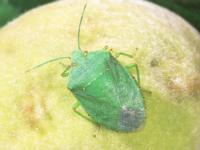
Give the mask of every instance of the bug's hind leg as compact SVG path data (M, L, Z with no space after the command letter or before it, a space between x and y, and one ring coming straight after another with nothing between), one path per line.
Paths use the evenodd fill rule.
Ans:
M138 64L130 64L124 67L128 68L126 69L130 69L135 68L136 70L137 78L137 82L139 86L140 86L140 76L139 69L137 65ZM143 88L141 88L141 86L140 88L142 92L147 94L150 95L151 95L152 92Z
M77 110L80 105L80 104L81 103L78 102L74 103L73 108L74 112L83 118L91 122L96 124L96 122L95 122L86 116L82 114L82 113Z
M140 76L139 69L137 64L130 64L125 66L127 69L131 69L135 68L137 77L137 82L140 87Z

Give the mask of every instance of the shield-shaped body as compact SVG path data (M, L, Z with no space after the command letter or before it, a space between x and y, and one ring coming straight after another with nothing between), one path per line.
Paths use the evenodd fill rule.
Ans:
M68 89L70 89L85 110L93 120L99 124L111 129L118 131L123 131L128 132L137 129L144 121L145 116L143 100L140 90L136 81L122 65L111 55L109 51L103 49L98 51L90 52L86 54L79 50L73 52L72 57L72 62L74 65L71 69L69 76Z

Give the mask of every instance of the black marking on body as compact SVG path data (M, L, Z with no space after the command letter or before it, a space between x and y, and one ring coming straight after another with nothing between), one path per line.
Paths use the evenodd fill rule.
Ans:
M132 108L128 108L127 106L123 106L125 107L122 107L122 112L121 110L120 116L119 125L122 130L126 131L130 131L134 129L138 128L138 126L139 126L141 122L140 121L140 111L131 109Z

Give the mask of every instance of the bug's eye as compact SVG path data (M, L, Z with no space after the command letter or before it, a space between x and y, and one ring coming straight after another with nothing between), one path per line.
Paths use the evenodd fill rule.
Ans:
M108 50L108 46L107 45L103 48L106 50Z
M87 56L88 55L88 51L86 49L84 52L84 56Z

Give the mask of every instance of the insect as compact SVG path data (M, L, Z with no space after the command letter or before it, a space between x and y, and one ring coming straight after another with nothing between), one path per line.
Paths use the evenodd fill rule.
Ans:
M65 70L62 74L63 77L68 77L69 78L67 87L73 94L77 99L77 102L74 104L73 109L77 114L90 121L96 123L105 127L116 131L129 132L137 129L144 122L145 118L145 111L144 107L142 94L139 86L140 82L139 72L138 68L136 64L131 64L125 67L121 65L117 58L122 55L129 57L133 57L131 55L121 52L117 53L115 58L106 46L101 50L90 52L83 51L80 46L80 29L84 14L87 4L85 4L82 13L78 29L78 49L74 50L71 57L60 57L53 59L47 61L34 67L28 71L42 66L48 63L62 59L70 59L72 65L67 66ZM137 73L137 81L128 71L129 68L135 68ZM82 106L88 114L89 116L84 115L78 111L78 106Z

